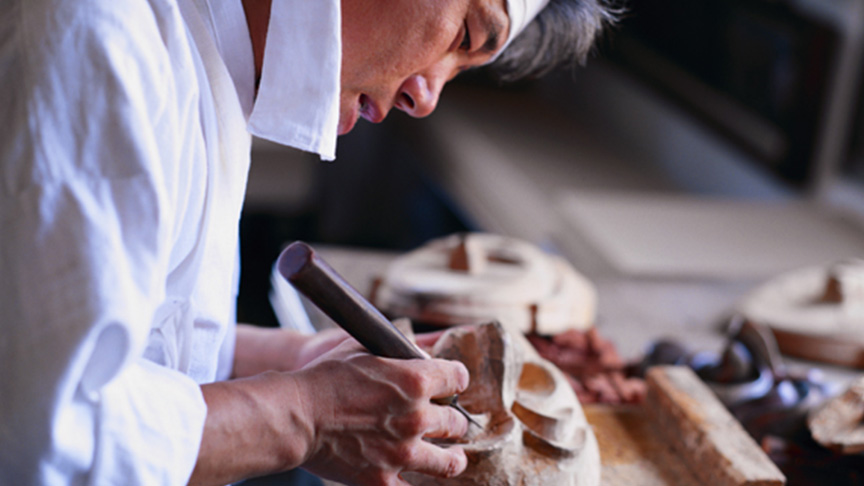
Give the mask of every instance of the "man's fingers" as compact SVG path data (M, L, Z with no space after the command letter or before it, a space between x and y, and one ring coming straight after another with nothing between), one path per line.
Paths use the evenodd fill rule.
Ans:
M467 433L469 425L468 419L458 411L452 407L444 405L438 405L430 403L426 412L434 418L429 422L430 424L423 436L429 438L444 439L451 438L453 439L462 437Z
M454 477L463 472L467 466L467 458L463 449L458 446L453 446L448 448L444 448L424 441L420 441L413 450L415 451L412 456L406 463L405 470L412 471L434 476L448 478Z
M468 387L470 376L467 369L461 362L438 359L429 359L427 360L411 360L407 362L414 368L414 374L420 387L417 391L418 395L427 396L431 398L441 398L461 393Z

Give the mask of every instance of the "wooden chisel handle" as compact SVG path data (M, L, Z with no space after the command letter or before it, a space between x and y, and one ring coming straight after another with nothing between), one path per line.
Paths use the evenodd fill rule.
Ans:
M278 258L277 267L280 274L336 323L376 356L400 359L428 359L427 355L423 352L391 323L388 319L314 252L308 244L298 241L285 248ZM481 427L458 402L458 397L455 395L431 400L437 404L449 406L459 411L470 423Z
M377 309L325 262L321 259L309 245L303 242L297 241L285 248L277 261L277 267L280 274L327 315L373 354L382 357L402 359L423 359L427 357Z

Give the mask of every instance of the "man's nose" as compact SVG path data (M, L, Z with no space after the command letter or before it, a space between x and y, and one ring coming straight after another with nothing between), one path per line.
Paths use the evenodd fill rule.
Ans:
M400 87L397 99L395 104L397 108L405 112L413 117L419 118L427 116L433 112L436 107L444 82L432 77L419 74L415 74L408 77Z

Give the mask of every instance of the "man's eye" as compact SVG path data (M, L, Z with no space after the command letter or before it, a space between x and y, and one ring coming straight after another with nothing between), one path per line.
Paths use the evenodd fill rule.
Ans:
M470 51L471 47L471 39L470 34L466 20L463 27L463 37L462 41L459 48L466 51Z

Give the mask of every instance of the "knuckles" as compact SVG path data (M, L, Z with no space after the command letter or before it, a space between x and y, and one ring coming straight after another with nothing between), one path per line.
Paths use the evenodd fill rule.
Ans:
M470 383L470 373L464 363L458 361L454 361L453 363L456 368L456 372L459 386L458 387L458 393L465 391L468 387Z
M393 459L396 464L413 465L417 463L419 458L418 455L418 447L413 442L406 443L402 443L394 449L393 455L394 455Z
M419 409L407 413L395 420L393 425L398 436L405 437L411 437L422 436L427 430L429 426L429 422L428 415Z
M430 398L433 384L432 378L420 370L413 369L405 375L402 381L402 388L408 398L413 400L426 399Z
M398 483L396 481L396 476L393 472L385 470L378 470L367 473L365 478L364 485L369 486L390 486Z
M407 362L402 382L405 393L413 399L426 398L431 398L436 390L441 391L442 387L441 382L445 383L447 388L457 393L464 391L469 386L470 374L462 362L434 359L429 361L415 362Z

